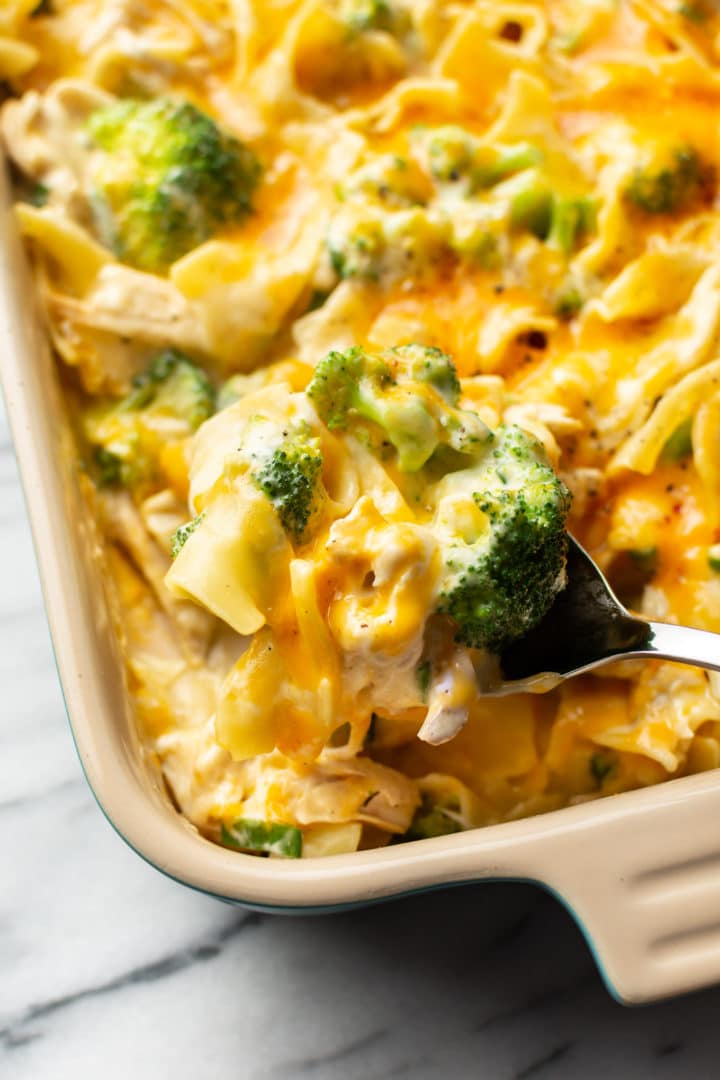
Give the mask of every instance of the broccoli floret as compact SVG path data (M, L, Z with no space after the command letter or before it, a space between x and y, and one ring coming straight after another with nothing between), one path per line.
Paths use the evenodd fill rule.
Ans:
M510 203L510 222L514 228L529 232L541 239L545 239L550 231L553 196L549 187L542 177L533 174L521 179L522 183L512 195Z
M400 346L390 350L396 359L396 369L404 378L421 383L425 383L435 388L450 405L457 406L461 393L461 387L455 366L450 356L437 347L413 343Z
M252 470L253 480L273 504L284 529L295 543L301 543L305 540L312 521L320 510L323 499L321 476L323 461L319 439L311 435L307 424L301 423L288 429L283 435L282 441L260 463L256 463ZM250 456L256 458L265 456L256 454Z
M193 431L215 411L215 392L205 373L192 361L177 349L163 350L152 362L146 371L135 377L132 390L118 408L124 411L151 408L156 415L165 413L185 421Z
M417 810L405 835L405 839L410 840L427 838L448 835L462 831L463 827L459 818L460 806L457 799L449 798L445 802L435 801L427 795L423 794L421 804Z
M501 147L482 146L479 141L461 127L454 125L447 125L434 132L426 146L430 171L435 180L441 183L453 183L465 180L470 192L492 187L512 175L537 165L542 159L542 153L535 145L524 143Z
M457 622L457 640L467 645L500 653L510 642L522 636L542 619L562 586L567 547L565 525L571 495L546 460L540 444L518 428L509 426L499 428L494 445L471 479L473 501L487 518L487 528L476 538L449 537L444 547L445 564L439 610Z
M700 26L707 21L710 14L704 2L694 2L681 3L677 8L677 12L686 19Z
M510 209L511 224L516 228L527 231L567 255L571 254L580 238L592 229L595 219L595 202L587 197L568 197L552 192L546 181L540 176L533 175L528 177L528 181L515 192L511 200Z
M597 783L598 787L602 787L604 780L614 772L616 767L616 763L611 756L606 753L596 752L590 757L589 766L589 770L593 778Z
M595 219L595 204L593 200L585 197L565 197L554 195L551 206L549 227L546 240L549 246L557 248L567 255L571 254L580 238L594 227Z
M425 204L430 193L427 179L415 163L399 155L383 154L369 160L352 174L346 183L338 187L336 194L341 202L349 198L360 198L364 200L376 200L386 207L405 207Z
M418 687L420 691L422 702L426 702L432 679L432 663L428 660L424 660L416 667L415 671Z
M659 555L658 548L653 545L628 550L627 554L634 565L641 574L645 576L646 580L652 580L657 571L659 563Z
M616 551L606 569L606 574L615 594L625 607L636 608L640 606L645 588L653 579L659 567L659 552L657 547L652 544L635 548Z
M379 354L367 353L358 346L343 352L330 352L317 366L306 391L321 418L330 429L356 429L365 421L380 428L384 439L397 451L399 469L404 472L416 472L425 465L438 447L445 445L461 453L474 454L489 437L489 431L476 414L456 407L458 388L452 360L437 350L413 344Z
M655 159L646 166L637 168L625 190L626 199L645 213L653 215L676 213L686 209L701 195L710 177L708 169L704 167L695 148L686 146L675 149L665 156L665 160Z
M330 430L347 428L350 410L362 403L362 389L359 381L367 375L374 384L391 383L390 370L385 362L374 357L367 357L360 347L356 346L343 353L332 351L317 366L306 392L313 402L319 414Z
M581 292L571 284L566 284L555 296L553 304L553 313L564 321L568 321L575 317L581 310L585 301Z
M205 513L203 512L191 520L178 527L174 532L171 539L171 555L173 559L176 558L182 548L189 538L195 531L204 519Z
M476 152L477 142L469 133L459 126L447 125L434 132L427 144L427 152L430 171L434 179L442 183L450 183L458 181L470 172Z
M346 232L341 229L332 231L328 239L328 251L332 268L341 279L356 277L370 281L379 281L382 261L386 250L386 239L381 222L376 220L360 221L350 230Z
M513 175L538 165L542 159L542 152L533 144L519 143L515 145L499 148L484 148L477 154L472 173L473 188L489 188Z
M331 290L314 288L311 293L304 313L310 313L320 309L324 305L331 293Z
M378 30L397 35L406 32L409 27L409 15L389 0L346 0L343 9L343 20L348 28L357 33L361 33L372 30Z
M85 426L88 439L94 447L93 456L98 482L104 485L134 486L152 475L156 458L168 436L179 438L192 434L215 410L215 392L207 377L199 367L177 349L167 349L155 357L145 372L135 377L131 391L119 402L89 414Z
M388 212L374 206L348 203L332 220L327 239L327 245L332 267L340 278L358 278L371 282L414 279L418 280L436 271L437 265L449 252L447 241L448 226L417 206Z
M660 460L664 463L670 463L679 461L691 454L693 449L692 434L693 418L689 417L676 428L666 441L661 451Z
M223 225L240 222L251 210L251 196L259 178L260 166L251 150L219 128L213 119L189 103L162 98L151 101L124 99L94 112L88 120L87 131L95 151L91 171L93 202L99 231L122 260L140 269L161 272L183 255L215 234Z
M453 235L451 241L452 250L461 258L476 264L486 270L497 270L503 265L503 257L501 247L501 242L498 236L479 225L462 228L462 220L455 220L453 224Z
M32 188L28 196L28 200L31 205L40 208L46 205L50 196L50 189L44 184L37 182Z
M129 484L132 474L127 464L123 462L122 458L103 447L98 445L93 452L93 463L95 467L95 476L99 487L105 487Z

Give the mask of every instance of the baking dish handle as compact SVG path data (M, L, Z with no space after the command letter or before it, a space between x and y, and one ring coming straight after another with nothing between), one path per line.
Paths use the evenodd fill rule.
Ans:
M610 799L595 818L570 825L534 848L537 877L567 905L589 942L610 991L621 1001L640 1004L720 981L720 774L716 772L664 784L660 788Z

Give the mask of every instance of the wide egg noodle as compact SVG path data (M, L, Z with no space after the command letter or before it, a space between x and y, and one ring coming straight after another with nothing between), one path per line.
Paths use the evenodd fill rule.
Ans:
M484 105L489 104L513 71L532 71L540 68L539 53L547 31L546 21L542 12L532 5L511 3L500 5L479 1L470 7L458 20L454 29L443 45L432 68L441 76L457 82L465 95ZM517 42L512 42L503 36L503 27L509 24L516 27Z
M38 50L29 42L22 40L21 36L24 24L36 5L33 0L6 0L0 13L0 80L12 80L27 73L35 66L39 57Z

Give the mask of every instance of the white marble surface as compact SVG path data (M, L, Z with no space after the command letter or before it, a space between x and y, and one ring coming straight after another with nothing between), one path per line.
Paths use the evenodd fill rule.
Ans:
M296 1080L384 1080L388 1078L494 1078L718 1077L720 989L640 1010L626 1010L608 998L572 919L551 899L526 886L466 887L342 915L298 918L249 914L187 891L147 866L124 845L101 816L84 782L69 735L49 643L32 548L7 428L0 418L0 1076L5 1080L96 1080L228 1080Z

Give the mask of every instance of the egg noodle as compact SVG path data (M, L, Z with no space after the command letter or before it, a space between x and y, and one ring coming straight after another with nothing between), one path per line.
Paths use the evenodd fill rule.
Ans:
M450 727L428 723L433 707L418 671L437 558L393 464L364 440L321 428L304 389L325 354L358 346L373 354L411 344L451 355L460 378L460 405L489 427L515 424L539 442L573 497L569 523L627 603L650 618L720 631L720 223L716 183L720 161L720 10L712 0L507 0L4 0L0 14L2 131L17 190L16 219L28 248L78 440L79 475L102 532L110 598L144 753L181 812L206 836L234 847L283 855L331 854L511 820L720 765L720 688L705 672L664 662L624 662L545 694L482 699L460 648L444 689L453 701ZM226 132L248 196L238 209L238 179L209 223L179 209L170 252L137 215L124 222L138 231L121 244L109 223L121 197L137 197L124 157L98 120L119 103L181 110L189 102ZM239 447L253 458L290 426L305 432L324 470L324 523L307 543L258 484L245 483ZM192 411L166 408L165 379L195 379ZM139 111L134 137L149 161L145 112ZM174 179L161 195L174 214Z

